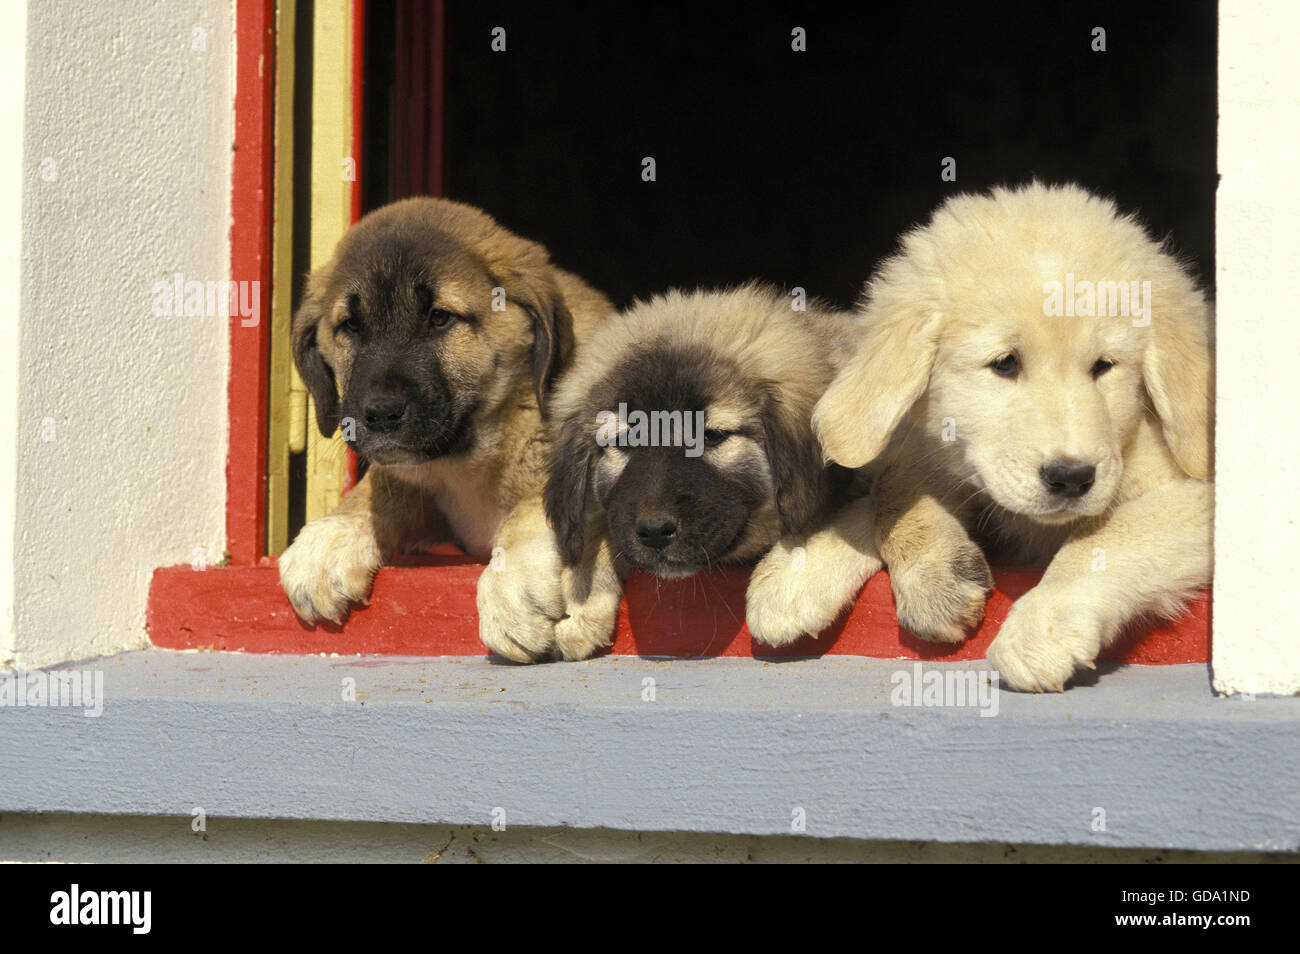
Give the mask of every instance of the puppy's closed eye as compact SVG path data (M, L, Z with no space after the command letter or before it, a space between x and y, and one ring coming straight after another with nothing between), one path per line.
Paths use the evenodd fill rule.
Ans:
M346 309L344 319L334 326L334 333L345 338L355 339L360 337L364 329L360 316L361 312L361 300L360 295L353 293L348 296L346 303Z

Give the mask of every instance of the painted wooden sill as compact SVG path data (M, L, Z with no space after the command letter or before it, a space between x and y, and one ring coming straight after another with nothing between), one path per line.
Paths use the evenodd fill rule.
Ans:
M356 608L342 627L331 624L307 626L296 617L279 587L277 571L269 560L256 567L220 567L198 570L185 566L157 569L151 583L146 625L153 644L162 648L231 650L261 653L321 653L426 656L478 656L486 654L477 634L476 583L485 566L461 556L445 555L415 559L379 570L369 606ZM744 593L749 571L736 569L710 572L683 581L667 581L636 573L628 583L611 654L659 657L801 657L831 655L953 661L981 659L1014 600L1034 585L1042 575L1037 571L1000 569L981 629L956 649L919 640L898 626L887 576L883 571L866 584L854 607L824 633L779 650L754 642L744 624ZM1192 604L1180 620L1137 626L1101 657L1102 661L1160 665L1209 661L1210 634L1208 593Z

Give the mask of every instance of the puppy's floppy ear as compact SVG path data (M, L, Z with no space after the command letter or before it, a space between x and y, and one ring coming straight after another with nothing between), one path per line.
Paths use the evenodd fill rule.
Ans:
M566 367L573 350L574 342L573 318L556 277L556 268L550 263L547 251L536 243L510 235L495 252L500 257L495 267L504 269L506 297L520 304L531 317L533 327L532 376L540 410L545 414L551 385L559 373Z
M318 426L323 436L329 437L339 426L340 405L334 373L322 357L317 342L318 325L325 316L324 302L320 293L319 280L309 280L307 291L292 324L292 352L298 372L314 399Z
M532 360L533 383L540 410L545 416L550 389L554 380L567 364L572 353L574 344L573 317L552 279L545 284L543 292L534 299L535 305L525 302L524 306L532 318L534 338Z
M583 426L579 414L567 418L559 428L558 437L551 445L547 479L543 496L543 504L548 521L556 535L562 559L567 566L578 565L584 552L588 494L593 457L591 438Z
M822 510L828 489L827 475L820 448L813 434L806 405L802 413L782 400L778 386L769 381L763 386L767 396L763 420L765 450L773 475L777 507L782 534L798 534L807 531Z
M1210 311L1200 293L1193 290L1177 296L1163 309L1152 308L1150 337L1143 361L1143 379L1161 422L1164 436L1179 466L1191 477L1208 478L1212 469L1212 438L1214 395L1214 380L1210 334Z
M903 311L881 314L879 310L853 355L815 406L812 421L826 458L846 467L857 468L869 463L882 453L899 423L927 388L937 348L939 316Z

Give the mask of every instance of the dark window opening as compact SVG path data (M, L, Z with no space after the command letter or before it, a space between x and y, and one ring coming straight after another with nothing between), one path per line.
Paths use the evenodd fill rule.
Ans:
M481 206L512 230L547 244L559 264L582 275L621 305L671 286L717 286L759 277L849 306L877 262L893 250L898 236L951 194L1030 179L1071 180L1115 198L1124 211L1137 211L1157 236L1171 235L1207 287L1213 287L1216 162L1217 6L1210 2L1166 6L1025 4L851 8L835 13L684 5L551 7L530 2L449 2L445 20L444 195ZM401 70L399 60L434 48L432 36L413 43L412 29L429 29L432 2L367 8L365 205L387 202L411 157L410 94L393 77L433 70L424 60ZM940 181L942 158L956 159L957 182ZM807 52L791 51L793 28L805 28ZM641 180L644 157L655 158L657 182ZM506 52L491 49L496 27L505 29ZM1105 29L1106 52L1092 50L1096 27Z

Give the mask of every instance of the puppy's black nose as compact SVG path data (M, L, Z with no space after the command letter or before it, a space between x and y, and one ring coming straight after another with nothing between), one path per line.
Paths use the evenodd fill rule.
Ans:
M675 519L671 516L660 512L639 518L636 527L636 535L641 544L654 549L662 549L668 546L676 536L678 528Z
M1095 479L1095 466L1075 459L1063 458L1048 463L1040 468L1040 477L1051 495L1068 498L1081 497L1089 491Z
M364 407L364 422L367 429L375 433L386 433L394 431L402 424L407 412L407 403L400 398L384 395L371 398Z

